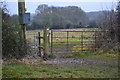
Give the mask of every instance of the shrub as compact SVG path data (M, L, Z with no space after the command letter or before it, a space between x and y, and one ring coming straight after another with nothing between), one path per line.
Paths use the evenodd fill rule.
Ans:
M6 9L2 9L2 47L3 59L10 59L14 58L19 59L26 55L27 54L27 50L28 48L27 44L24 44L24 40L22 40L19 36L18 31L15 29L19 26L15 26L11 24L10 23L10 18L9 14L4 11Z

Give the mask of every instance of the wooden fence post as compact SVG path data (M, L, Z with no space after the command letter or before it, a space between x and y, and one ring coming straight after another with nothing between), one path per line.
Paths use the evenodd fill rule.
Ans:
M45 60L49 57L47 56L49 52L49 42L48 38L49 34L49 29L50 28L46 27L44 29L43 42L44 50L43 59Z
M38 45L39 52L38 50L38 54L41 58L41 39L40 32L38 32L38 43L39 47Z
M53 30L51 30L51 53L52 55L53 45Z

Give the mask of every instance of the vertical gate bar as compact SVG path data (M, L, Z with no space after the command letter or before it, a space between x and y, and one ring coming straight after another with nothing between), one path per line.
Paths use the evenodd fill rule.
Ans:
M69 32L67 30L67 53L68 51L68 40Z
M34 35L34 48L35 46L35 33Z
M51 30L51 55L53 51L53 30Z
M104 31L104 41L102 42L106 42L107 40L106 41L107 37L105 29Z
M39 47L38 45L39 52L40 53L38 53L41 58L41 37L40 39L41 36L39 31L38 33L38 41Z
M34 42L33 42L34 54L36 52L35 49L36 45L35 47L35 33L34 36Z
M82 30L81 39L81 50L83 53L83 32Z
M95 37L95 49L94 49L96 52L96 31L94 31Z

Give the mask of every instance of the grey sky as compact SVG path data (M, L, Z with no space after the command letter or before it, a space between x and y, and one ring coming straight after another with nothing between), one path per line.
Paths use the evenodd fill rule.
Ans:
M50 6L64 6L62 7L67 6L78 6L82 8L82 10L84 10L86 12L97 11L104 10L108 10L115 9L116 5L116 2L26 2L27 13L28 12L33 13L35 13L35 9L36 9L38 5L43 4L48 4ZM17 2L7 2L7 8L9 11L11 15L16 14L18 13L18 9L17 6L18 8Z

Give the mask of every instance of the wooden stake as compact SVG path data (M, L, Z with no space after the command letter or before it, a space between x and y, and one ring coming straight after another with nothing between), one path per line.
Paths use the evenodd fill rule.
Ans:
M40 37L40 32L38 32L38 46L39 44L38 48L39 52L38 50L38 54L41 58L41 37L40 39L41 35Z
M51 30L51 53L52 55L53 45L53 30Z
M48 57L47 56L49 53L49 40L48 42L49 31L48 27L45 27L44 29L44 33L43 37L44 35L43 40L44 44L43 42L44 46L43 44L44 47L44 51L43 58L45 61Z

